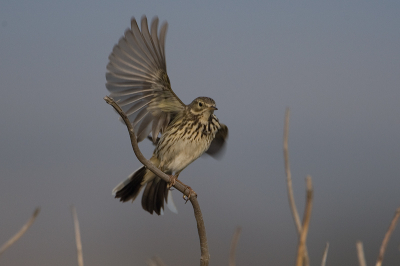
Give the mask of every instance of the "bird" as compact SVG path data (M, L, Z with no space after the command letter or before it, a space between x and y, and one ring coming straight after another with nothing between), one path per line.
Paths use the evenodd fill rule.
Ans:
M135 171L113 189L113 195L122 202L134 201L140 192L144 188L141 202L143 209L151 214L162 215L164 208L164 202L168 202L168 195L171 187L177 179L180 173L190 164L205 153L217 158L223 153L228 135L228 127L220 122L214 113L217 108L214 100L208 97L197 97L188 105L184 104L172 90L170 80L167 74L165 55L165 41L168 25L165 21L158 30L158 17L153 18L149 29L146 15L140 20L141 30L135 18L131 18L131 29L128 28L113 49L109 57L106 75L106 87L110 93L109 97L113 98L126 114L133 127L138 142L148 138L153 142L155 148L150 161L163 172L171 176L170 182L166 182L149 170L144 165Z

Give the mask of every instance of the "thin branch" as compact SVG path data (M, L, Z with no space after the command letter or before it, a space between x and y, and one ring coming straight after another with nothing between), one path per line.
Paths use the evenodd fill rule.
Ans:
M300 235L299 240L297 255L296 266L302 266L303 264L305 253L307 234L308 232L312 209L313 191L311 176L307 176L306 180L307 192L306 201L306 205L304 214L303 219L302 231Z
M187 188L187 186L180 182L176 182L174 186L175 188L189 198L194 210L195 219L196 219L199 237L200 243L201 254L200 263L201 266L205 266L209 264L209 256L208 246L205 227L201 211L199 204L197 200L197 195ZM126 125L129 133L132 147L135 154L139 161L148 169L161 178L168 183L170 181L170 177L164 173L143 156L138 146L137 140L132 126L126 115L116 102L112 99L107 96L103 99L114 108L119 114Z
M284 160L287 183L287 187L289 202L292 214L297 230L299 237L302 231L302 227L300 217L295 203L293 190L292 183L291 173L289 161L288 143L289 127L289 120L290 112L289 108L287 108L285 114L284 133L283 144ZM305 266L309 266L309 258L308 254L307 247L305 247L304 252L304 264Z
M80 266L84 266L83 259L82 245L80 231L79 223L77 214L75 206L71 206L71 210L73 218L74 223L75 235L76 242L77 254L78 265Z
M395 228L397 223L400 216L400 206L396 211L394 216L388 229L385 235L381 245L379 255L376 264L376 266L381 266L384 256L385 251L389 240Z
M323 255L322 259L321 266L325 266L326 264L327 257L329 246L329 242L327 242L326 245Z
M205 226L203 218L201 211L200 206L197 200L197 195L193 194L195 195L191 195L190 200L191 204L192 204L197 225L198 232L200 243L201 254L200 263L201 266L207 266L209 265L209 261L210 255L208 250L208 246L206 232ZM181 190L180 191L183 193Z
M36 208L32 216L31 217L23 227L10 239L0 248L0 255L18 240L29 228L33 223L38 215L40 211L40 208Z
M234 266L236 265L235 256L237 244L241 233L241 227L237 227L233 236L231 243L230 253L229 262L229 266Z
M364 253L363 244L361 241L357 241L356 246L357 248L357 252L359 263L360 266L367 266Z

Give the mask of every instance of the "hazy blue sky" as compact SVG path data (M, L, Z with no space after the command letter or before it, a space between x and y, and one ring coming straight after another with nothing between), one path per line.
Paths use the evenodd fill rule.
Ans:
M400 204L400 1L340 1L225 1L174 1L3 1L0 5L0 235L0 245L10 238L25 222L37 206L43 208L35 223L25 236L0 258L0 265L77 265L70 205L75 204L80 219L85 265L144 265L148 258L158 254L168 265L198 265L200 254L196 227L191 206L183 202L178 192L173 193L179 212L178 216L168 211L161 217L150 215L141 209L140 202L122 204L111 196L111 189L141 165L132 152L126 128L118 121L118 115L101 99L108 93L104 85L108 56L134 16L139 19L144 13L150 19L155 15L169 23L166 45L167 69L174 91L187 104L198 96L209 96L217 102L219 120L228 125L230 133L226 155L219 161L200 158L180 174L180 178L198 193L207 229L212 265L227 265L231 237L237 225L243 228L237 251L237 265L294 265L297 239L287 199L282 147L283 124L285 107L291 108L289 145L295 195L300 213L304 210L306 174L312 175L315 191L314 206L308 240L308 246L312 265L319 265L326 242L330 243L327 265L357 265L355 241L363 240L368 265L375 263L380 244L395 210ZM396 229L388 247L383 265L399 265L400 228ZM143 142L140 146L148 157L152 151L151 143Z

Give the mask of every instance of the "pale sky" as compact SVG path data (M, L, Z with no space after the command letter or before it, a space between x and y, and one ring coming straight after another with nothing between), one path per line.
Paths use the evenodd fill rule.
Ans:
M0 245L7 241L27 220L38 205L42 211L29 231L0 258L0 265L76 265L76 251L70 205L76 205L81 227L85 265L146 265L146 260L157 254L168 265L198 265L200 254L196 225L190 204L185 204L176 190L173 195L179 211L177 215L167 210L161 217L143 211L139 201L123 204L111 196L112 189L140 165L131 148L127 130L118 120L118 115L102 100L108 93L104 85L108 56L134 16L138 19L145 14L149 20L155 15L169 24L166 42L167 67L173 90L187 104L200 95L216 100L218 119L229 127L229 139L225 156L219 162L211 158L200 158L182 172L179 178L195 190L203 212L211 255L210 265L227 265L231 238L237 225L243 227L237 250L237 265L295 265L297 236L288 203L283 163L282 140L285 107L291 108L289 146L295 196L300 214L304 211L306 174L312 175L315 192L313 213L307 242L312 265L319 265L326 242L331 243L326 265L358 265L355 242L363 240L368 266L375 263L381 242L396 209L400 204L400 15L400 1L263 1L230 2L212 1L173 1L10 1L0 4L0 76L2 96L0 100ZM396 229L389 243L383 265L399 265L400 228ZM153 148L149 141L140 144L145 156L150 156Z

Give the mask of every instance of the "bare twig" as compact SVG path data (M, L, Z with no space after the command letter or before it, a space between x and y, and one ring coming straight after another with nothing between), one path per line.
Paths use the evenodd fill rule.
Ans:
M240 236L241 231L241 227L237 227L234 234L231 242L230 253L229 262L229 266L234 266L236 265L235 256L237 244Z
M38 215L40 211L40 208L36 208L32 216L31 217L23 227L10 239L0 248L0 255L18 240L29 228L33 223Z
M359 263L360 266L367 266L364 253L363 244L361 241L357 241L356 246L357 248L357 252Z
M84 266L83 259L82 245L80 231L79 223L77 214L75 206L71 206L71 210L73 218L74 223L75 235L76 242L77 254L78 266Z
M321 266L325 266L326 264L327 257L329 246L329 242L327 242L326 245L323 255L322 259Z
M205 266L209 264L209 257L208 246L205 228L203 219L201 211L199 204L197 200L197 195L187 188L187 186L180 182L176 182L174 186L176 189L185 195L190 198L190 201L193 207L199 235L201 252L200 265ZM143 156L138 146L137 140L132 126L126 115L123 111L119 106L114 100L107 96L103 99L114 108L119 114L126 125L128 129L133 150L136 156L141 163L148 169L161 178L168 183L170 181L170 177L164 173Z
M206 266L210 263L209 262L210 255L209 255L207 239L205 226L201 211L200 206L197 200L197 195L193 195L190 197L190 201L193 207L195 219L196 219L197 226L200 243L201 254L200 263L201 266ZM181 190L180 191L183 193Z
M285 114L284 134L283 143L284 159L286 176L287 178L287 187L289 202L292 213L293 218L296 226L299 237L302 231L302 227L299 214L295 203L293 190L292 183L291 173L289 161L288 145L289 123L289 118L290 112L289 108L287 108ZM305 266L309 266L309 258L308 254L307 247L305 247L304 252L304 264Z
M379 255L376 264L376 266L381 266L384 256L385 251L389 240L395 228L397 223L400 216L400 206L396 211L394 216L388 229L385 235L381 245Z
M311 217L312 205L313 194L313 190L311 176L307 176L306 180L307 192L306 201L306 205L304 214L303 219L302 230L300 235L299 240L297 255L296 266L302 266L303 264L305 254L306 242L307 235L310 221Z

